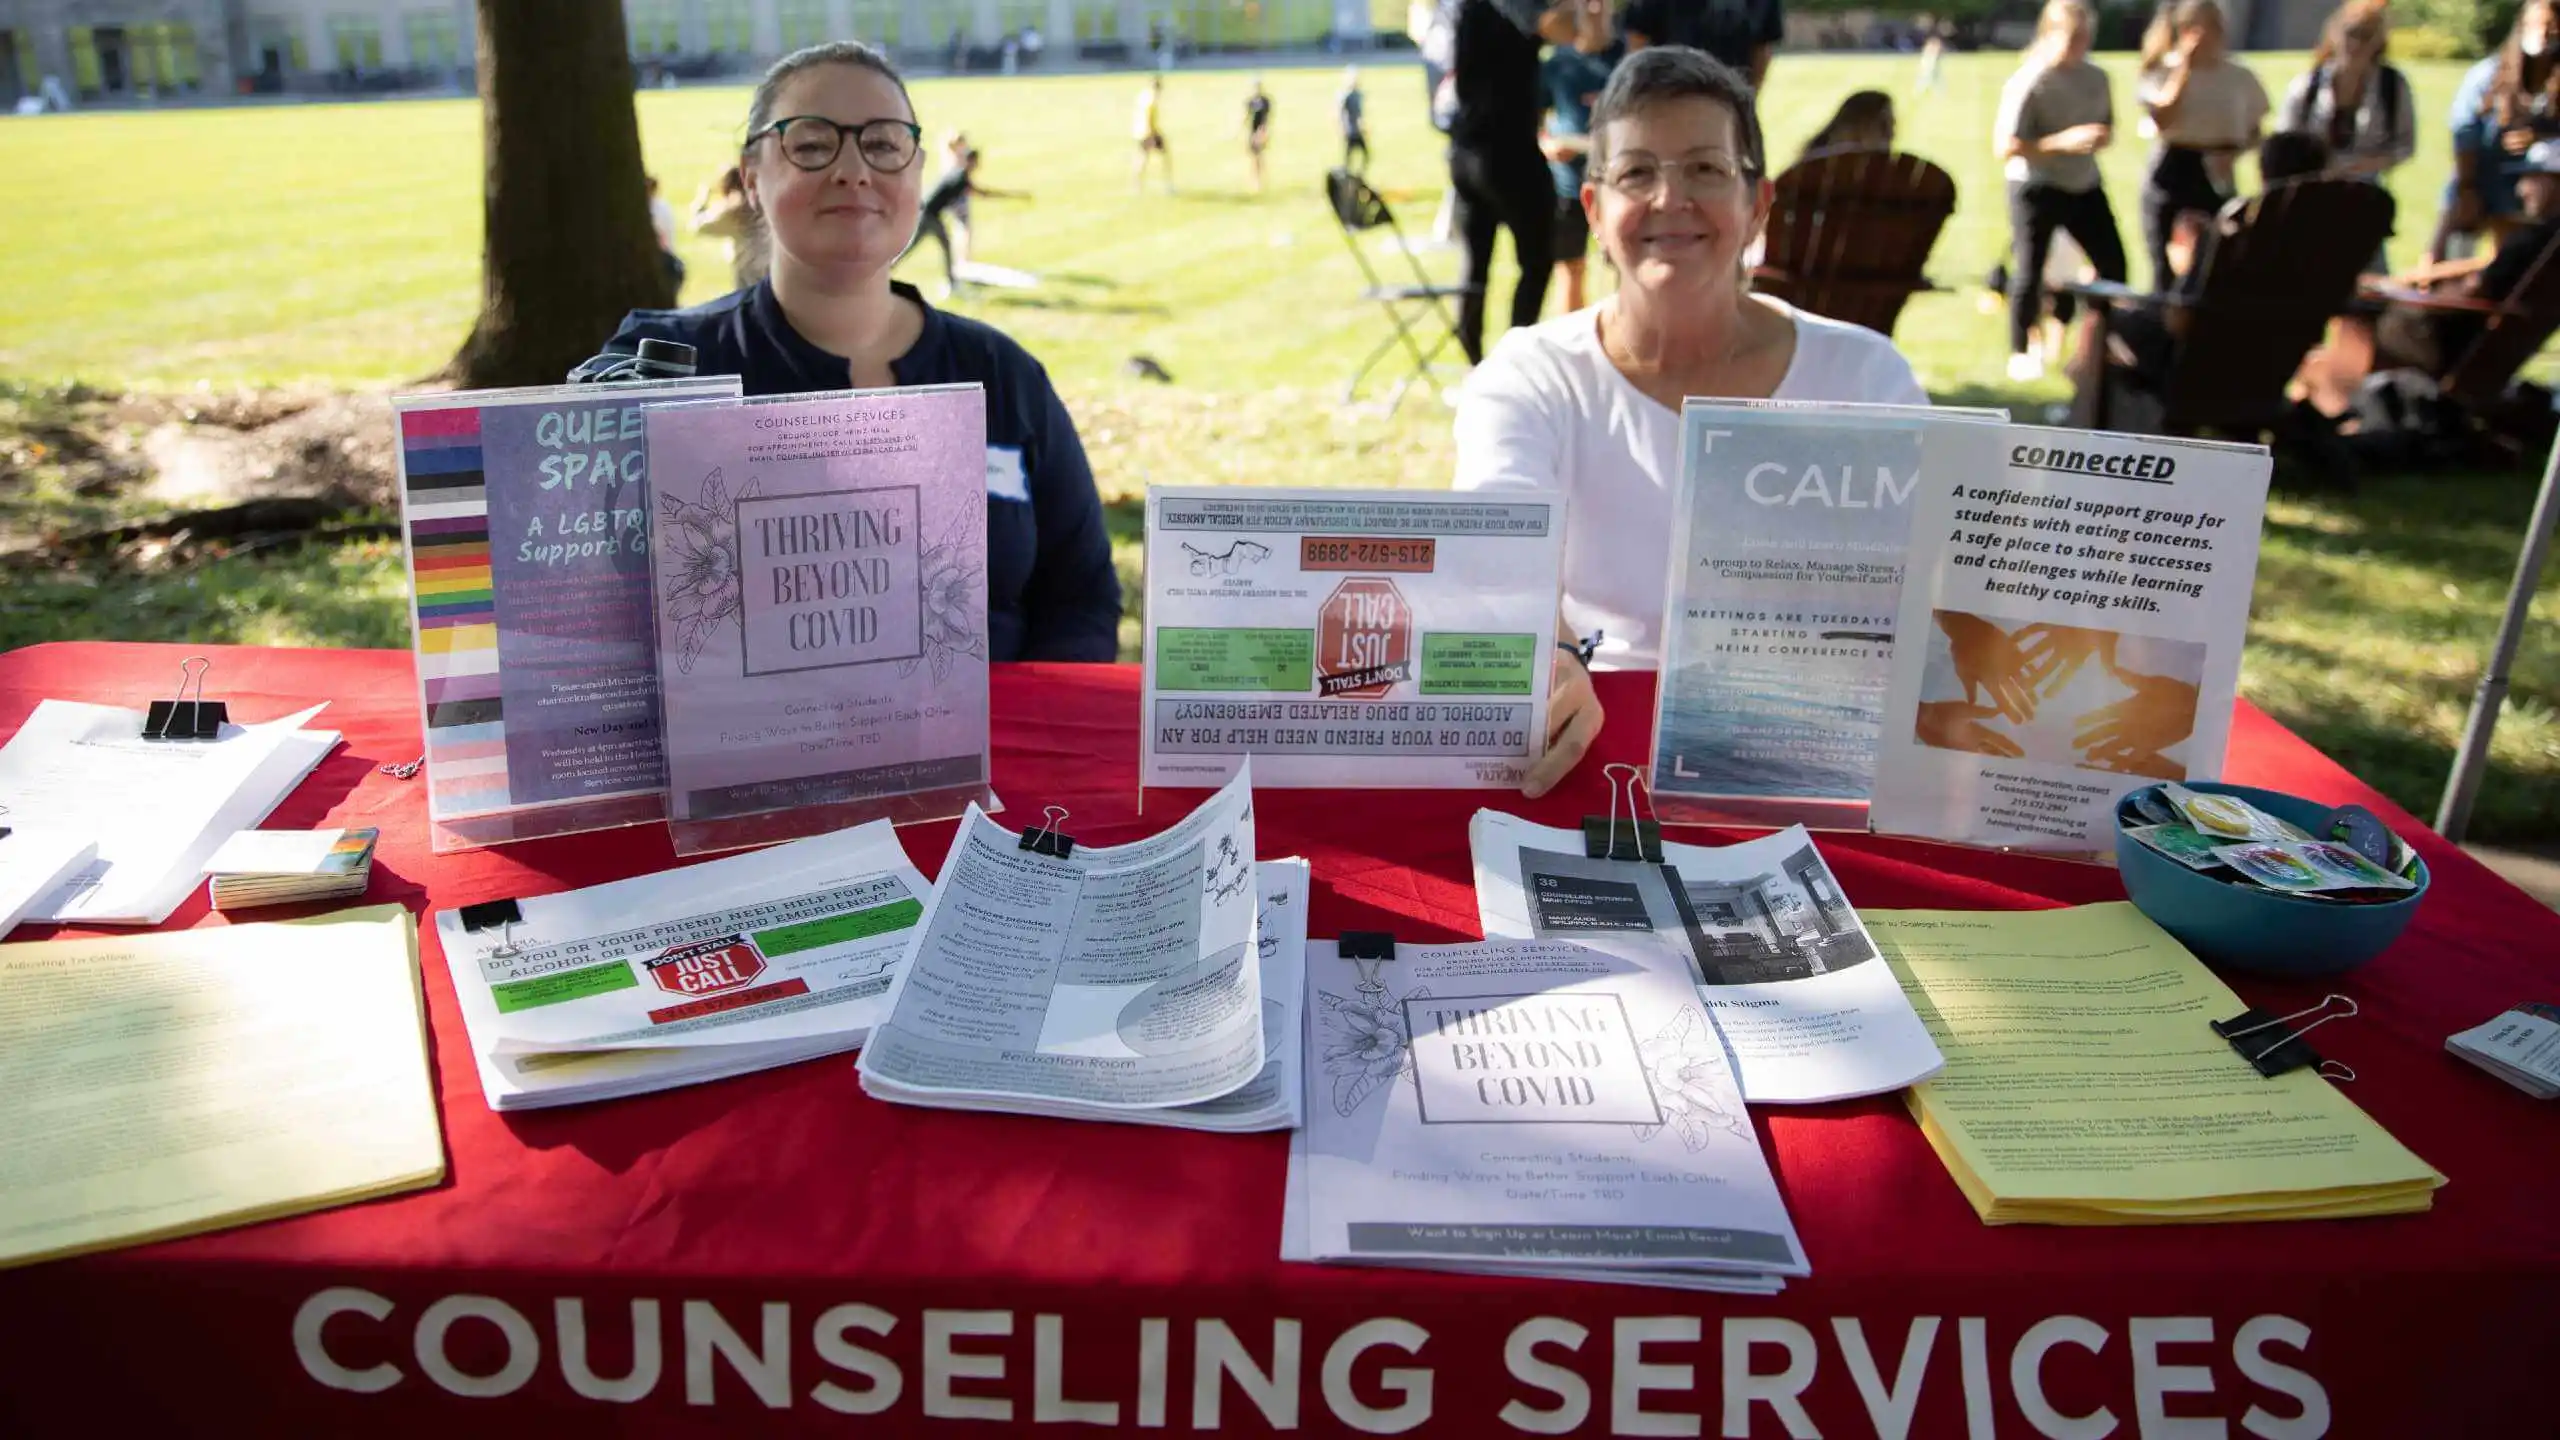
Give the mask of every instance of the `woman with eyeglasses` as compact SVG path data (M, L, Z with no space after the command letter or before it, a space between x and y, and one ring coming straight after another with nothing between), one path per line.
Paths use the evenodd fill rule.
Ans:
M1654 669L1658 661L1680 445L1679 406L1687 396L1928 404L1911 367L1885 336L1751 294L1742 255L1766 222L1773 198L1752 91L1739 72L1693 48L1651 46L1626 58L1603 89L1591 117L1589 162L1580 201L1621 288L1591 308L1507 333L1464 386L1455 423L1457 489L1539 488L1566 492L1572 509L1565 559L1548 753L1523 787L1533 797L1553 787L1587 750L1603 718L1574 642L1596 634L1590 667Z
M798 51L773 65L753 94L740 167L748 207L769 251L770 271L759 283L691 309L633 311L606 349L635 354L640 339L668 339L696 347L700 374L739 374L747 396L976 382L986 388L990 659L1110 661L1116 659L1120 596L1098 494L1074 424L1040 364L995 327L933 309L913 286L890 279L891 267L917 235L922 202L921 131L903 83L886 56L866 44L843 42Z

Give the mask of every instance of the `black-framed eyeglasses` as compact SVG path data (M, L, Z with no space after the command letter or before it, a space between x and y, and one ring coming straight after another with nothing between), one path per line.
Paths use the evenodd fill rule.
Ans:
M827 169L837 161L846 137L852 137L858 154L869 168L880 173L897 173L910 167L919 156L921 129L915 122L887 117L846 125L822 116L804 115L782 118L747 138L749 147L768 134L775 136L783 158L799 169L815 172Z

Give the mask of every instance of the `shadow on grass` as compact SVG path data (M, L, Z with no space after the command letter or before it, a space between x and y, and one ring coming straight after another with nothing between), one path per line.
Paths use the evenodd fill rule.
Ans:
M2466 589L2486 583L2503 589L2511 583L2540 478L2523 472L2467 472L2424 477L2398 477L2370 480L2353 493L2293 491L2277 498L2308 503L2349 524L2333 528L2269 517L2266 530L2308 550L2356 558L2374 557L2439 572Z
M0 575L9 602L0 608L0 650L63 639L142 640L214 644L278 644L348 648L400 648L410 644L405 567L398 544L371 541L335 546L317 544L231 556L151 572L104 566L69 571L15 567Z

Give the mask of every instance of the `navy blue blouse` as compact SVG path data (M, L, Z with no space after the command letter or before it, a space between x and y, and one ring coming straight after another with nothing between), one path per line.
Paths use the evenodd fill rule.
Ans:
M937 311L910 285L893 281L893 291L922 309L923 329L915 344L890 367L900 386L969 383L984 385L987 405L989 654L992 660L1111 661L1117 659L1120 595L1099 495L1074 425L1041 365L1017 343L990 325ZM633 310L605 348L610 353L635 353L641 339L671 340L695 347L699 374L738 374L748 397L851 388L849 361L819 348L793 329L767 281L685 310Z

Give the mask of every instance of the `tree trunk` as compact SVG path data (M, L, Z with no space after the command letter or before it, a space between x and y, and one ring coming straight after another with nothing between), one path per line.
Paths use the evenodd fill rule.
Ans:
M616 0L478 0L478 78L483 110L485 183L483 297L479 319L446 373L465 388L561 383L572 366L601 349L628 310L673 304L649 217L622 5Z

